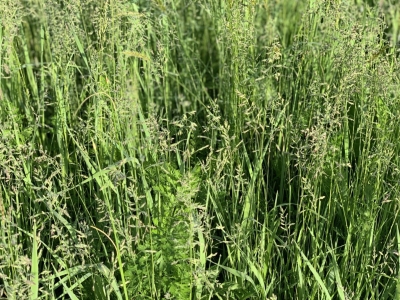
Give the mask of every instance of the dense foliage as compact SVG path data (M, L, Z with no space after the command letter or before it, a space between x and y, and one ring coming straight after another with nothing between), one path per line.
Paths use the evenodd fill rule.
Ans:
M371 0L151 0L1 0L0 10L0 298L19 299L400 299L400 235L398 226L400 209L400 101L399 50L400 2Z

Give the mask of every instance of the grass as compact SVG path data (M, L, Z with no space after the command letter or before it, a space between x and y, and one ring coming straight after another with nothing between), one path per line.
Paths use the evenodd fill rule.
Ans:
M0 3L0 164L0 299L400 299L400 258L399 211L400 149L399 6L395 1L262 0L146 1L81 0L61 1L7 0Z

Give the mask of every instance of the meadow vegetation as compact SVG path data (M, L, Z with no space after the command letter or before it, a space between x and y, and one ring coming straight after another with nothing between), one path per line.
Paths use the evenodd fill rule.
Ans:
M257 299L400 299L400 215L400 95L399 50L400 2L371 0L76 0L1 0L0 5L0 299Z

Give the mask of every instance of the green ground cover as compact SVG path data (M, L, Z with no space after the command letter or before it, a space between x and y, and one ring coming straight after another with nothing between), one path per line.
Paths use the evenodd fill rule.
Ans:
M67 0L1 0L0 8L0 299L253 299L400 299L400 235L399 231L400 193L400 100L399 45L400 5L399 1L323 0Z

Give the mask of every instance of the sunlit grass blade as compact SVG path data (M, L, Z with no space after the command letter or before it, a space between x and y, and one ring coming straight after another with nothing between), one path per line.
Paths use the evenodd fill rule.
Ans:
M30 297L32 299L38 299L39 293L39 262L38 249L37 232L36 223L34 223L33 228L32 236L33 236L32 244L31 265L31 279L32 283Z

